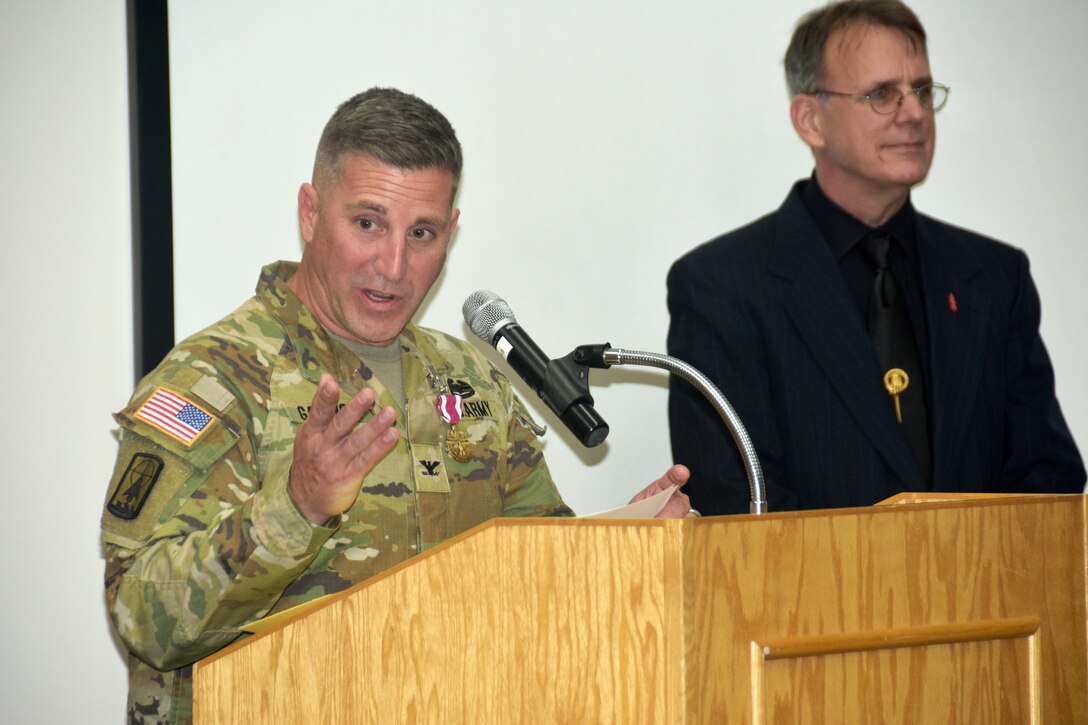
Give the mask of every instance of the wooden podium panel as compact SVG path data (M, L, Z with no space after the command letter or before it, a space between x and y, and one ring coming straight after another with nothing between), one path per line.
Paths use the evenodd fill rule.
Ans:
M195 665L194 710L198 723L531 723L1072 723L1088 721L1085 496L1040 496L674 521L566 520L495 520L328 600L313 611L228 647Z
M701 635L692 639L697 675L686 682L692 722L813 723L865 723L1088 722L1088 640L1085 603L1085 496L1005 498L746 517L744 521L722 518L699 521L685 540L686 575L693 581L719 585L693 587L690 627ZM725 682L745 685L746 714L737 707L740 693L713 686Z
M900 642L872 650L804 653L777 660L758 656L753 663L753 677L763 688L755 718L758 722L797 723L820 722L865 723L1028 723L1037 721L1037 663L1033 661L1031 637L971 640L969 634L952 627L948 633L959 641L945 643L935 632L917 631L914 643L908 646ZM1028 619L1029 626L1038 626L1038 620Z
M548 519L491 521L350 590L326 606L280 628L245 640L197 664L194 704L197 722L226 723L584 723L588 722L645 723L683 722L682 590L679 561L681 522Z

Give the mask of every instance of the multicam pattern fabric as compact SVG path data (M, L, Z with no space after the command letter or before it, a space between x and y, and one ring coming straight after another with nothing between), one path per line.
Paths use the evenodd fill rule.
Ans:
M438 332L410 325L400 336L406 405L395 399L359 358L328 336L285 283L296 267L283 261L263 269L255 296L226 318L178 345L139 385L127 408L114 416L121 428L120 450L102 521L108 606L116 630L130 651L129 722L180 723L191 721L191 664L240 637L239 625L357 583L493 516L572 515L554 486L525 411L503 375L467 343ZM396 407L401 435L396 448L367 476L354 506L327 526L313 526L297 510L286 491L295 434L305 420L322 371L331 373L342 387L342 404L365 385L377 391L379 405ZM213 416L198 438L188 443L136 418L135 413L160 386L183 397ZM445 439L450 427L436 412L435 396L452 387L466 395L465 415L456 428L470 440L471 456L464 464L448 455Z

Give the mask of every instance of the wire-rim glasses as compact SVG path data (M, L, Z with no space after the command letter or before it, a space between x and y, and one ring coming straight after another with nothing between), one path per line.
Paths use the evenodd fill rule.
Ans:
M817 89L807 92L808 95L825 95L845 97L860 101L865 100L875 112L884 115L894 113L904 102L906 94L897 87L893 86L883 86L867 94L858 94L822 89ZM941 110L947 102L951 88L940 83L932 82L921 86L912 88L910 92L916 95L922 108L935 111Z

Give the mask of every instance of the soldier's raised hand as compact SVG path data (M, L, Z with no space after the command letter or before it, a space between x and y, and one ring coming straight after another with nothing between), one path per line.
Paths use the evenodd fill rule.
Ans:
M288 484L290 495L305 517L314 524L320 524L350 508L358 495L363 479L396 443L399 433L393 426L396 420L394 408L383 408L362 426L358 425L377 400L373 390L365 388L353 397L344 407L337 411L340 389L333 377L326 373L321 376L308 418L301 427L294 443L294 459Z

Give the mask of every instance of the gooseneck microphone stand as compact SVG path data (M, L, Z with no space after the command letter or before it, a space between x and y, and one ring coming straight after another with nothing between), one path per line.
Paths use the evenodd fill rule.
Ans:
M686 381L700 391L716 410L728 429L739 451L746 470L750 491L750 513L761 514L767 511L764 481L755 447L738 415L720 390L702 373L692 366L676 358L662 354L611 348L607 343L603 345L582 345L561 361L580 366L606 369L612 365L638 365L662 369Z

